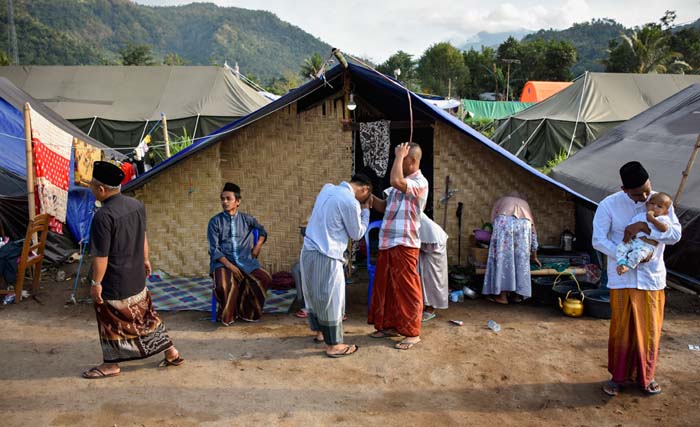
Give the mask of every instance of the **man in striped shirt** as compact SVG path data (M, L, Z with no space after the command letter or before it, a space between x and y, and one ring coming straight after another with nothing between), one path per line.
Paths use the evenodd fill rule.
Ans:
M417 266L421 242L419 237L420 217L427 203L429 184L420 171L421 149L417 143L401 143L395 149L395 157L390 176L391 188L385 190L386 199L380 199L373 195L372 205L377 211L385 213L379 235L379 251L376 268L375 281L367 323L375 325L376 331L369 336L377 338L404 336L403 340L395 345L397 349L408 350L420 341L420 332L422 317L423 297L420 279L417 270Z

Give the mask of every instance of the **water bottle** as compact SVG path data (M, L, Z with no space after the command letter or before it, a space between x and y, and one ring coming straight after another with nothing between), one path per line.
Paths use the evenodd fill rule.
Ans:
M488 320L487 325L487 327L495 333L498 334L501 329L500 325L496 322L493 320Z

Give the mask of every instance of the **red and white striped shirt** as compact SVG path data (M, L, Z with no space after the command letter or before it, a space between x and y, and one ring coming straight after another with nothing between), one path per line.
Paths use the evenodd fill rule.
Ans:
M420 217L426 205L429 191L429 185L427 180L419 170L406 177L407 189L404 193L392 187L385 190L387 203L379 236L379 249L383 250L398 246L403 246L415 248L420 248L419 230L421 221Z

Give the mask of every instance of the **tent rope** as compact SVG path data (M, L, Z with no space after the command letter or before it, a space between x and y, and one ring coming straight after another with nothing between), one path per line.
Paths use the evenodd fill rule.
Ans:
M567 153L567 158L570 156L572 148L576 133L578 123L580 119L581 110L587 82L588 73L587 70L584 74L584 81L579 102L579 106L576 120L572 134L569 147Z

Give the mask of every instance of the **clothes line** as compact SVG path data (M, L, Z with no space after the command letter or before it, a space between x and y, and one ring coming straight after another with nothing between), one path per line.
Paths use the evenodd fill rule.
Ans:
M411 127L411 123L408 121L390 121L390 129L408 129ZM413 121L413 128L428 128L434 126L434 121ZM351 125L352 130L356 131L360 129L360 122L356 122Z

